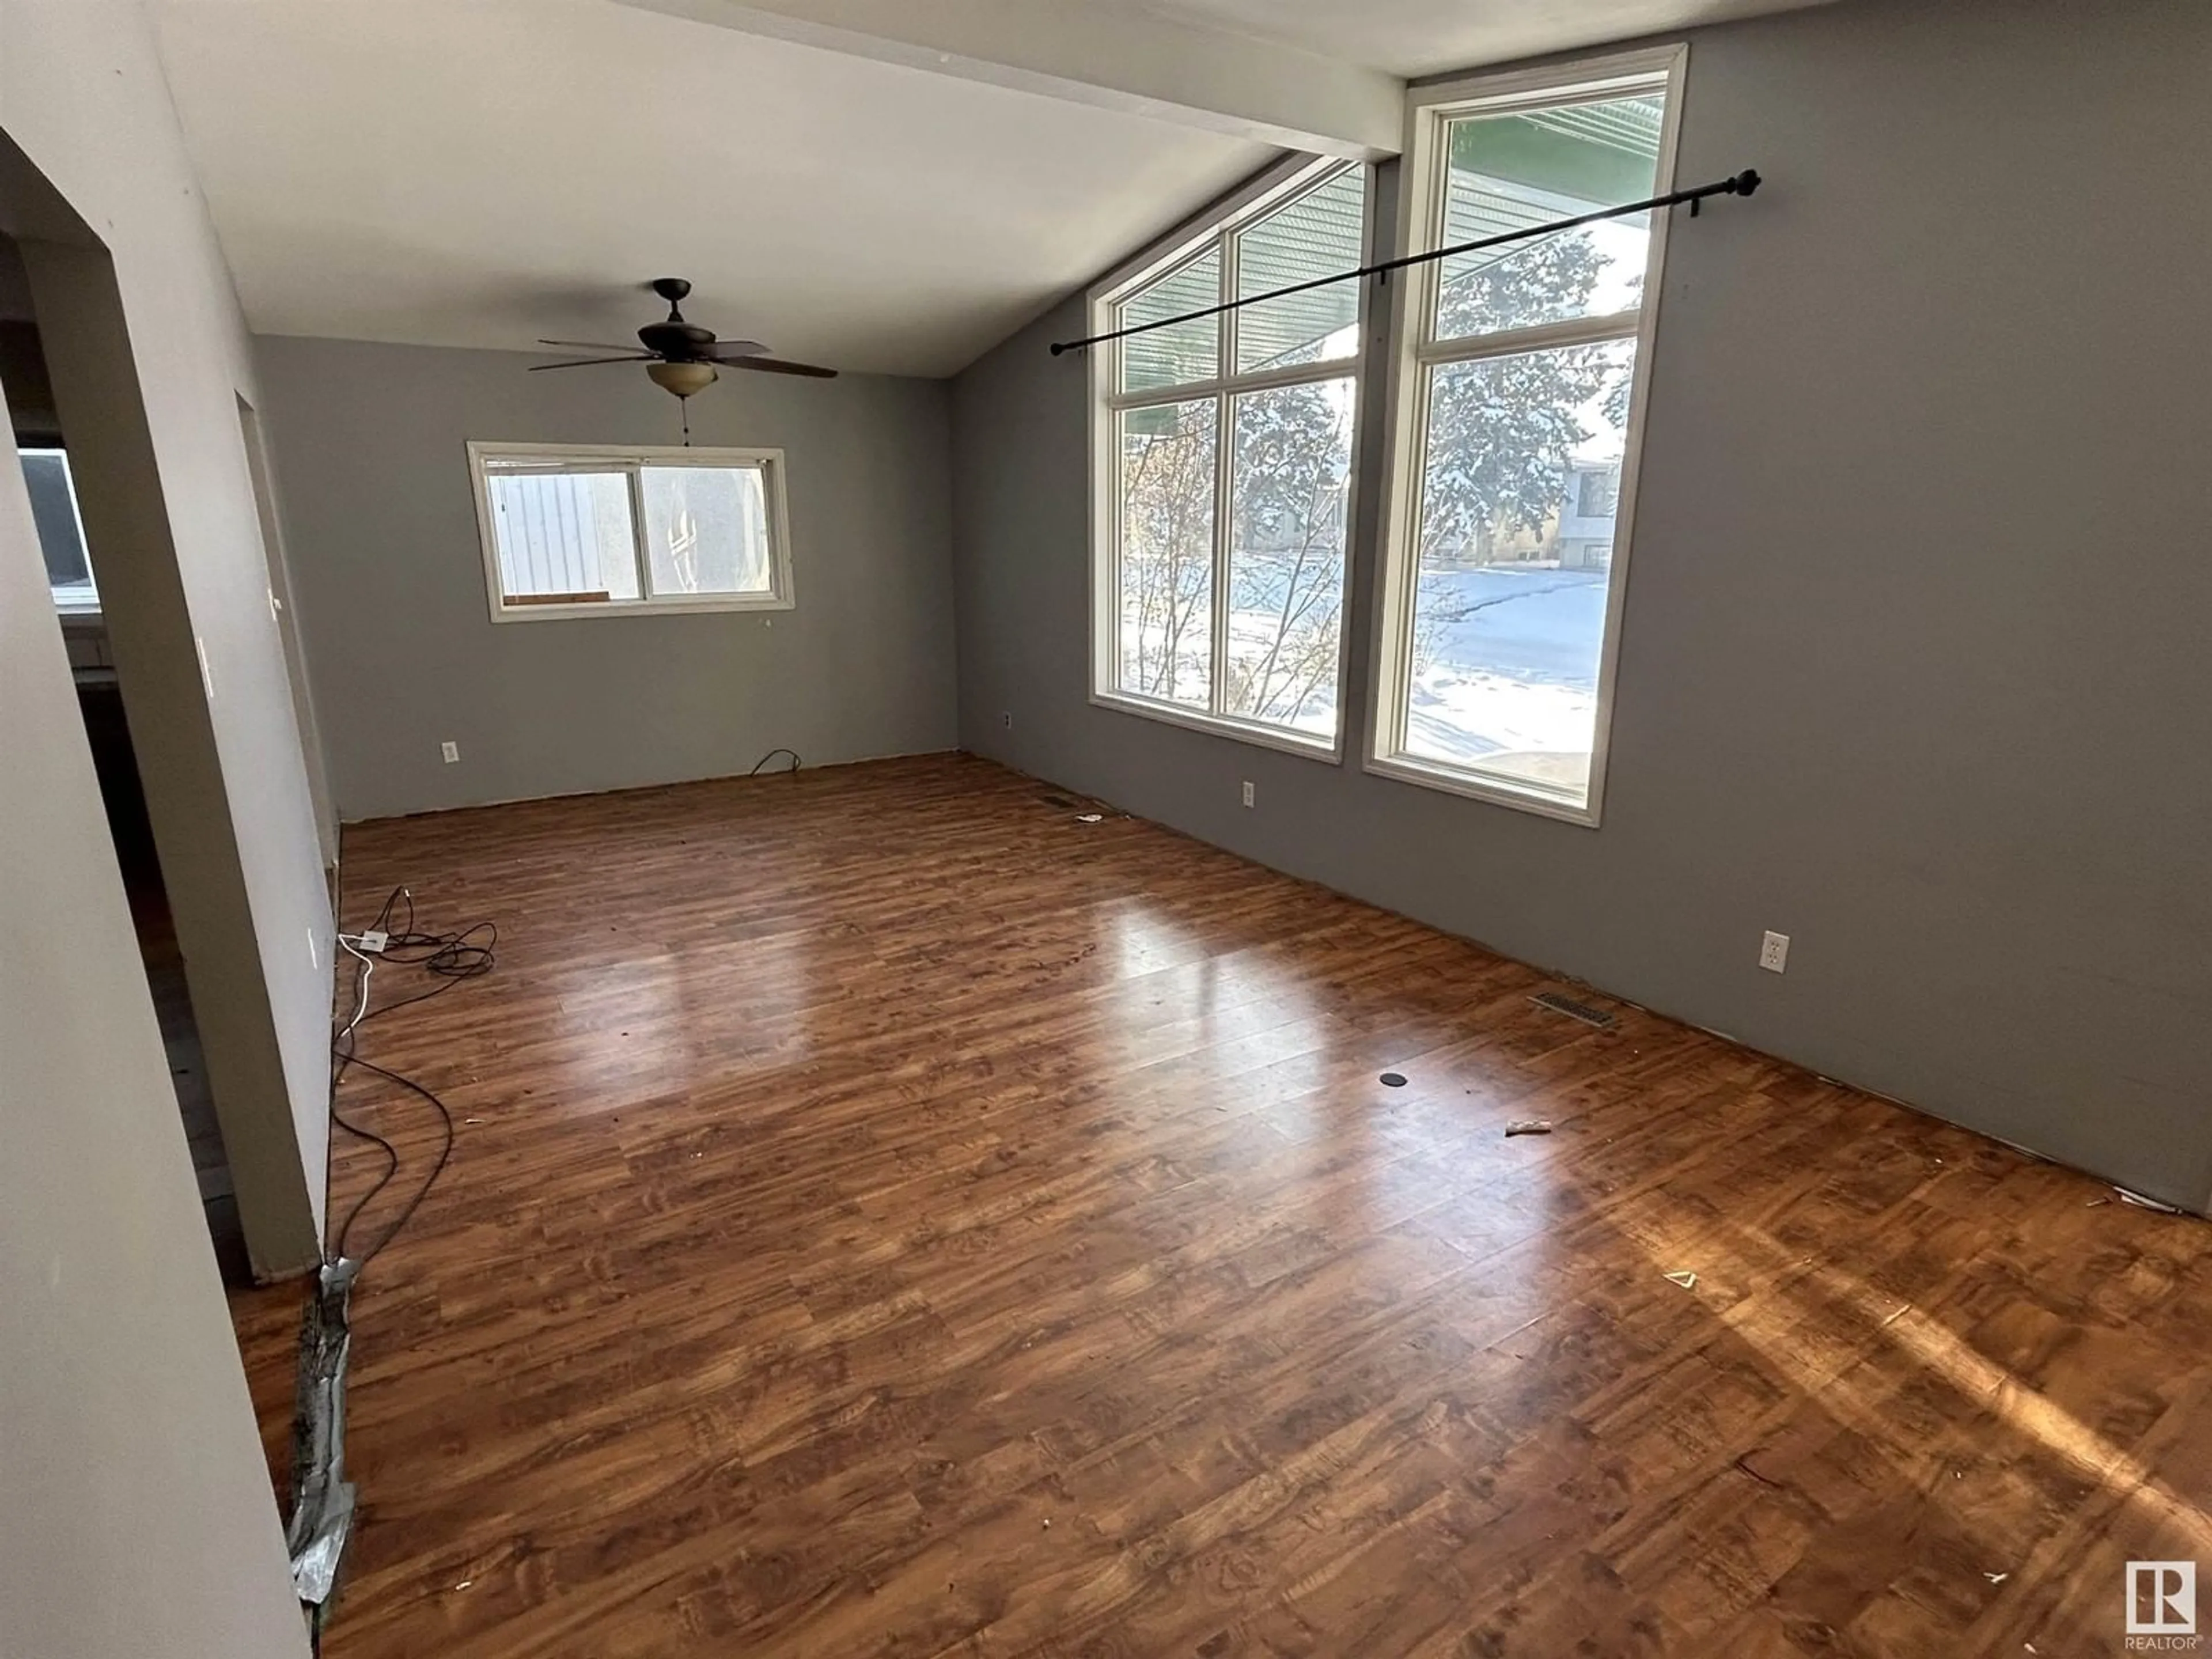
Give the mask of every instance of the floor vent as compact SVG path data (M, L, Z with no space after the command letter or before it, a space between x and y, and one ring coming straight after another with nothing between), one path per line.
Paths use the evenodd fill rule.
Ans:
M1615 1017L1607 1011L1556 992L1546 992L1533 995L1530 1000L1537 1004L1597 1028L1611 1028L1615 1023Z

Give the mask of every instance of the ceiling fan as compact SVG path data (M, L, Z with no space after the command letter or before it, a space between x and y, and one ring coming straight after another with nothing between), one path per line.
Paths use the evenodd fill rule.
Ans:
M653 383L684 400L716 381L720 366L817 378L835 378L834 369L768 356L769 347L752 340L719 341L714 331L684 318L679 303L691 293L691 283L678 277L653 279L649 289L669 303L669 316L637 331L642 351L612 344L541 339L539 344L616 354L532 367L530 373L619 362L644 362Z

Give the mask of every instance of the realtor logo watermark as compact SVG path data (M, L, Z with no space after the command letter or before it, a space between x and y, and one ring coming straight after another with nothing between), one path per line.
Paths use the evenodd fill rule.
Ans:
M2199 1650L2203 1641L2197 1620L2197 1566L2194 1561L2130 1561L2126 1568L2126 1650L2131 1652L2185 1652Z

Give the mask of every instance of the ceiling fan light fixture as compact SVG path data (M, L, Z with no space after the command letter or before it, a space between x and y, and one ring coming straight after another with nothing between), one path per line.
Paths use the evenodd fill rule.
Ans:
M680 399L688 398L714 383L718 378L717 368L710 363L655 362L647 365L647 374L654 383Z
M679 302L691 292L691 284L681 278L659 278L648 284L654 293L669 302L669 316L637 330L638 349L613 345L540 339L539 345L605 354L582 359L531 365L530 373L644 362L651 380L682 402L716 383L720 366L817 379L836 378L835 369L773 357L762 342L750 339L720 340L713 330L684 319Z

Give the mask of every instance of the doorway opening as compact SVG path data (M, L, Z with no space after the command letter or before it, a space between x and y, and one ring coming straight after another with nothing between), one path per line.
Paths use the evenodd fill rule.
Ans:
M208 1078L208 1069L125 705L122 684L109 640L70 453L19 250L12 239L0 234L0 373L19 466L24 477L87 737L192 1162L201 1203L224 1283L235 1287L252 1281L235 1187Z

